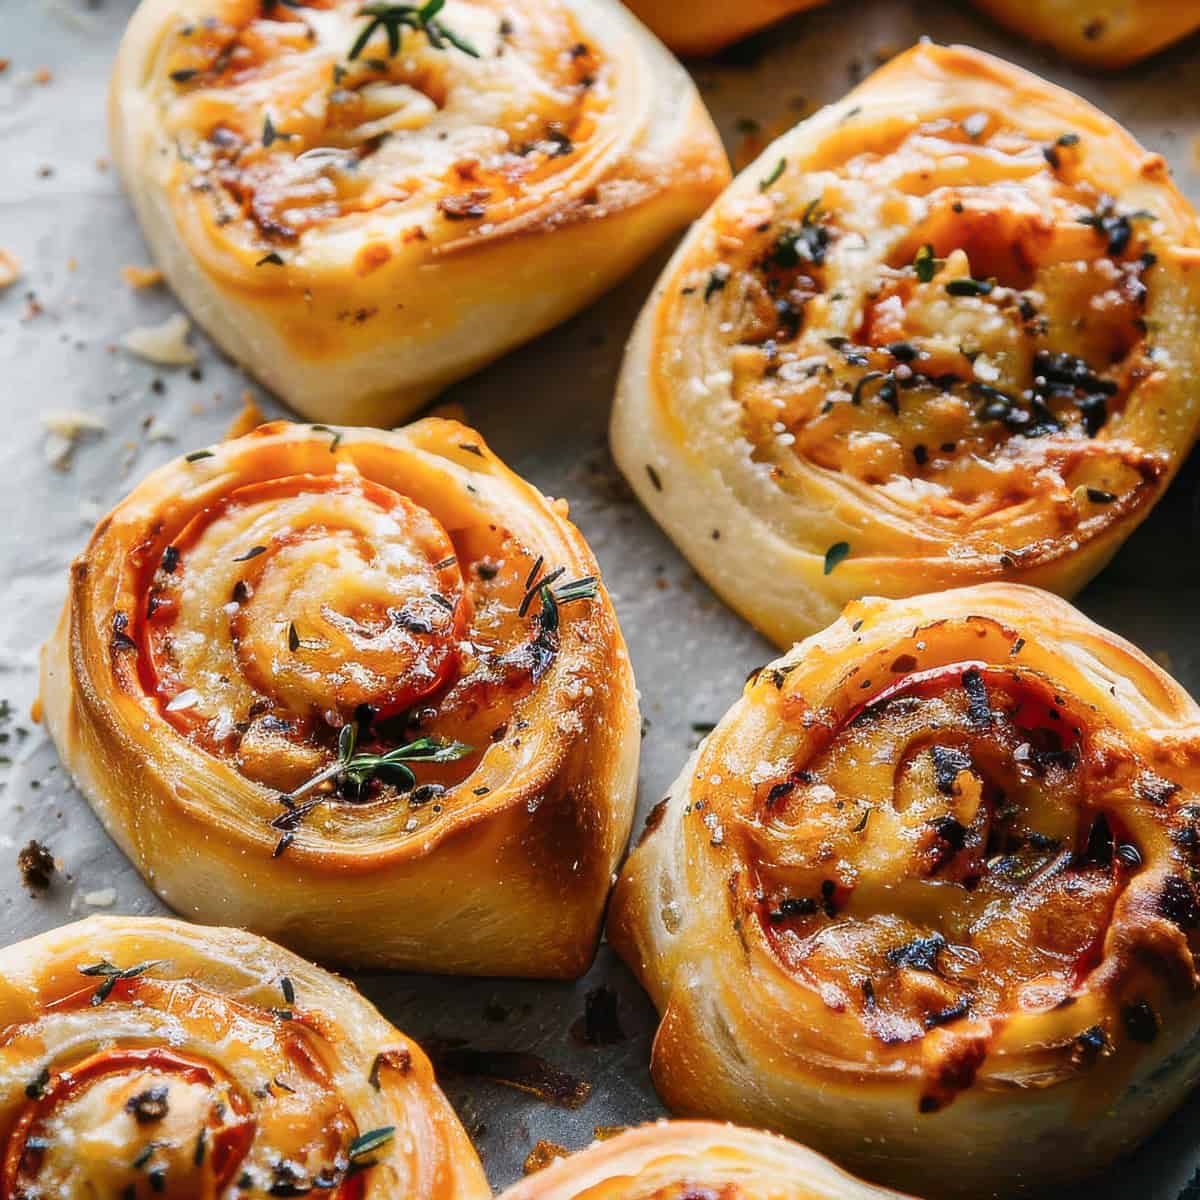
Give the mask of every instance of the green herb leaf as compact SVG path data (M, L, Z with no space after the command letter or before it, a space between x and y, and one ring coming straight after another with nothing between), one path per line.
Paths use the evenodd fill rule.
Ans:
M786 157L782 157L768 176L761 180L759 185L760 191L765 192L779 180L786 170L788 161Z
M848 542L842 541L831 545L825 553L824 564L824 574L828 575L849 555L851 548Z
M936 272L937 264L932 245L926 243L917 252L913 260L913 264L918 280L923 283L931 282Z
M347 1151L347 1156L352 1162L378 1149L392 1140L395 1130L395 1126L385 1126L361 1134L352 1141Z

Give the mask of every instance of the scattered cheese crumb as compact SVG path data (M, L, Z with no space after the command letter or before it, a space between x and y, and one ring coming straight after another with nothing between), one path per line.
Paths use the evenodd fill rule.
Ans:
M156 268L131 265L122 266L121 273L126 285L133 289L142 289L156 286L162 282L163 278L162 272Z
M249 433L264 423L266 418L258 406L253 392L247 389L241 395L243 407L241 411L226 430L224 440L230 440Z
M116 897L115 887L109 887L88 892L83 895L83 902L90 907L100 907L105 908L110 907L115 903Z
M48 434L45 449L46 461L52 466L65 469L76 446L86 436L93 435L97 436L105 432L108 426L101 417L79 410L52 410L42 415L42 423Z
M136 356L159 365L193 365L197 359L194 349L188 345L186 339L191 326L188 318L178 312L159 325L138 327L129 331L121 339L122 346Z

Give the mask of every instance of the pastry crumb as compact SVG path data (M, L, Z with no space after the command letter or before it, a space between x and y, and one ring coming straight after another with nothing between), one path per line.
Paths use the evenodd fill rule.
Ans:
M190 328L190 321L182 313L176 313L158 325L137 327L127 332L121 339L121 345L132 354L145 360L160 365L193 365L197 360L196 352L186 341Z
M163 274L159 269L152 267L144 267L132 264L127 264L121 268L122 277L127 285L132 289L139 290L157 286L163 282Z
M19 260L9 251L0 248L0 290L11 286L21 275L21 266Z

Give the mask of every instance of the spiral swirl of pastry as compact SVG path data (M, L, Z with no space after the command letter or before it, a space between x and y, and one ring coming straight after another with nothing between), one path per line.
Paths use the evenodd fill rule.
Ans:
M190 0L144 0L131 19L114 70L111 104L113 153L152 252L181 301L224 348L296 409L315 420L392 425L448 384L565 318L617 281L668 236L701 213L729 179L727 159L697 92L683 69L616 0L439 0L415 5L355 0Z
M1016 32L1051 47L1067 58L1095 67L1113 69L1125 67L1160 50L1200 28L1200 5L1191 0L994 0L972 0L976 7Z
M246 926L328 961L481 974L574 975L590 963L612 871L627 840L634 799L640 725L628 654L590 552L560 502L549 501L501 464L474 431L454 421L429 419L390 433L275 424L176 461L149 476L100 524L72 569L68 601L42 661L45 720L64 760L111 833L164 900L197 920Z
M900 1200L897 1194L858 1181L810 1150L773 1135L709 1122L666 1121L630 1130L547 1167L502 1193L501 1200L704 1200L719 1197L723 1200Z
M1195 214L1168 179L1165 163L1080 99L983 53L922 44L882 68L843 102L814 116L773 144L695 227L664 274L632 338L613 418L613 452L643 502L722 597L781 646L822 627L860 595L904 595L998 579L1032 583L1069 596L1098 571L1159 498L1200 429L1200 242Z
M671 1110L758 1125L800 1138L868 1177L928 1195L1004 1194L1093 1171L1142 1139L1196 1082L1200 1002L1195 954L1200 942L1200 708L1149 659L1054 596L1017 585L991 584L899 601L869 599L851 604L837 622L757 673L656 810L613 895L609 937L651 993L662 1015L651 1062L656 1087ZM928 1178L929 1146L938 1147L938 1179Z
M724 0L693 0L685 5L673 0L630 0L629 6L672 49L683 55L708 55L789 15L818 5L825 0L747 0L733 5Z
M334 1200L378 1200L402 1195L416 1200L479 1200L490 1195L478 1157L441 1092L426 1056L347 984L261 938L230 929L196 927L163 918L91 918L0 950L0 1197L4 1200L151 1200L212 1200L233 1195L322 1196Z

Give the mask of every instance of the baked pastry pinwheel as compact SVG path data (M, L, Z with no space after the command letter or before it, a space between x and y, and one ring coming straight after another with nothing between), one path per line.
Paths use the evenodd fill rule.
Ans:
M564 977L580 974L592 960L611 875L627 840L635 797L640 724L629 658L593 558L565 511L505 468L471 428L433 417L393 433L274 424L170 463L147 477L99 526L72 568L67 603L41 663L44 719L65 763L118 844L167 903L196 920L249 927L323 961L453 973Z
M729 1200L899 1200L897 1194L858 1181L810 1150L773 1135L713 1122L662 1122L630 1130L543 1169L502 1193L501 1200L567 1200L602 1196L607 1200L656 1200L661 1197L723 1197Z
M631 341L612 418L613 453L639 496L697 569L730 605L783 647L829 623L848 600L864 595L905 595L1004 578L1070 595L1100 569L1161 495L1200 429L1200 238L1195 214L1170 181L1163 161L1082 100L1003 62L969 49L919 45L879 70L844 101L814 116L774 143L693 229L660 280Z
M1125 67L1160 50L1200 28L1200 4L1193 0L1018 0L972 0L977 7L1012 30L1040 43L1045 43L1065 57L1093 67L1114 69Z
M201 1197L318 1195L334 1200L482 1200L490 1193L473 1146L434 1080L428 1059L348 984L252 934L152 918L91 918L0 950L0 1195L6 1200L194 1200Z
M411 413L437 391L575 312L626 274L655 247L703 211L729 178L727 158L695 87L679 65L616 0L430 0L417 4L331 0L191 0L143 0L131 20L117 59L111 90L112 152L154 257L182 303L224 349L302 414L319 421L390 425Z
M685 4L675 0L628 0L630 6L675 52L686 55L703 55L710 54L789 15L818 5L825 0L751 0L733 5L724 0L695 0Z
M1195 1040L1200 1031L1200 870L1200 708L1148 658L1055 596L1019 585L991 584L902 600L868 599L852 603L835 623L757 673L657 807L613 894L608 936L651 994L663 1018L651 1054L654 1084L677 1114L719 1117L792 1135L867 1177L931 1197L1012 1195L1095 1171L1148 1135L1196 1082Z

